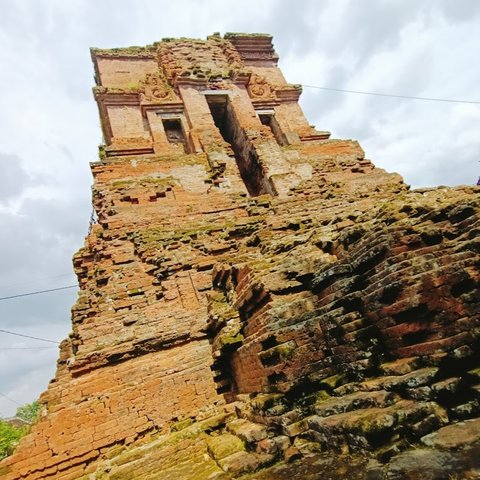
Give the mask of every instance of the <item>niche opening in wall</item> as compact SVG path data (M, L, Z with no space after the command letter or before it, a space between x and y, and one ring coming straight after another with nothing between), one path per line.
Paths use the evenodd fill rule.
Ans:
M223 138L232 148L240 174L250 195L255 196L265 194L276 194L275 190L269 179L265 174L264 168L259 160L257 152L239 122L236 114L228 95L214 93L205 93L206 99L215 124Z
M183 131L181 119L177 117L166 117L162 116L162 122L167 139L170 143L182 147L184 152L187 152L184 131Z
M272 132L278 144L283 146L288 144L282 133L279 125L275 117L275 112L272 108L267 110L257 110L257 115L261 123L269 128Z

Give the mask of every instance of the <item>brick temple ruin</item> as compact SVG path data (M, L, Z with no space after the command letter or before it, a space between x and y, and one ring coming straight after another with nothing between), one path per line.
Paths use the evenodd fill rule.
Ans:
M305 478L305 472L328 467L329 474L357 479L480 478L480 359L479 355L480 209L479 187L410 190L400 176L375 167L356 141L335 139L309 125L298 104L302 87L285 82L269 35L215 34L205 40L165 39L150 46L91 51L97 85L94 90L106 144L93 164L93 203L98 219L73 261L81 290L72 311L72 334L62 342L56 375L41 398L43 415L12 456L0 463L0 476L6 480L233 479L256 472L254 479Z

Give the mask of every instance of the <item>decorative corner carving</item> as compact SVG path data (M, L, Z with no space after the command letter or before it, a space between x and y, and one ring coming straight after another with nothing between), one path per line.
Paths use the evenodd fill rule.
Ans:
M252 99L270 99L274 100L276 97L275 93L275 89L270 85L264 77L256 74L252 74L247 88L249 94Z
M159 73L147 74L144 81L141 82L142 86L142 101L153 103L151 102L174 101L178 101L178 98L173 89L159 71Z

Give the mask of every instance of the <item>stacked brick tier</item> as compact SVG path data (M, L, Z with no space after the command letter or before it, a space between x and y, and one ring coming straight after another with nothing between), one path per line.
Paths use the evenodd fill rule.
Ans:
M62 343L56 376L41 399L44 415L12 456L0 463L0 473L7 479L232 479L282 461L295 462L296 470L279 463L254 478L304 478L315 471L374 478L415 478L432 464L468 478L478 466L479 428L480 195L476 187L442 188L410 191L399 176L374 167L354 140L333 140L309 126L297 104L300 88L287 84L276 65L277 58L268 35L229 34L196 41L167 39L150 47L93 52L99 85L95 90L107 142L99 162L93 163L93 203L98 219L73 261L81 289L72 313L72 335ZM321 452L336 452L338 459L325 458Z

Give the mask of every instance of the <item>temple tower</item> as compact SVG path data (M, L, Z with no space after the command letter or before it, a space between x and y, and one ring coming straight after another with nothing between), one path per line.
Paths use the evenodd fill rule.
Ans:
M308 124L298 103L301 87L287 83L279 70L271 36L262 34L214 34L205 40L167 39L146 47L91 50L96 82L95 90L104 138L98 161L92 162L94 208L97 220L73 261L81 290L72 311L72 334L62 342L56 375L41 398L43 416L13 454L0 463L0 475L7 480L153 480L233 479L283 458L308 454L311 443L317 450L376 451L386 459L448 423L477 416L479 312L478 232L480 203L475 187L410 192L399 175L374 167L356 141L332 139Z
M272 46L272 37L268 35L227 34L224 38L214 34L205 41L190 41L166 39L149 47L107 50L92 49L92 57L95 67L97 86L94 90L99 107L106 145L105 152L107 158L136 155L206 154L210 166L219 173L213 186L230 189L227 179L220 174L223 170L239 175L250 195L269 194L285 194L294 180L291 167L279 147L330 137L328 132L318 132L308 124L298 104L301 87L287 83L277 65L278 58Z

